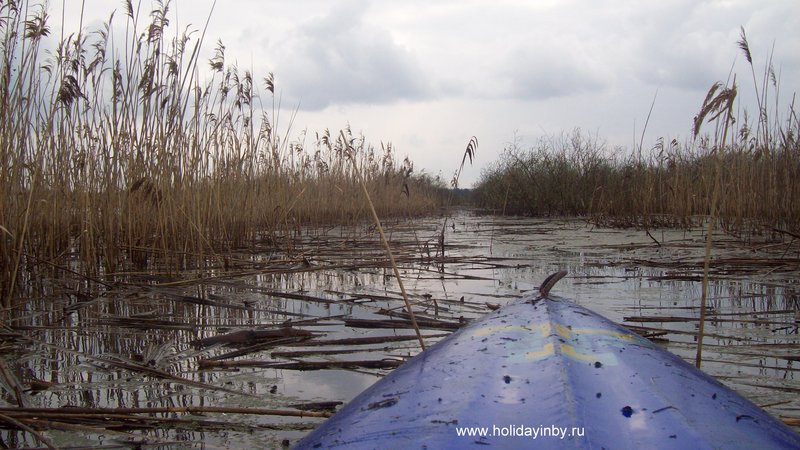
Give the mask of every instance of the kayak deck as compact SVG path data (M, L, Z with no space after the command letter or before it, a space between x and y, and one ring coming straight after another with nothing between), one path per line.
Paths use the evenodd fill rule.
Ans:
M362 393L300 442L296 448L461 448L473 445L518 448L800 448L800 436L760 408L676 356L583 307L558 297L540 298L532 296L506 306L469 325L416 356Z

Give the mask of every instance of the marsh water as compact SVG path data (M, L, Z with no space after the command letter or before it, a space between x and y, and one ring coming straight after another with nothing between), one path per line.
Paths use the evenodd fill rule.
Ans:
M351 399L420 349L413 330L404 325L404 303L374 227L364 226L299 229L291 241L261 241L237 250L234 257L209 256L207 265L179 271L135 270L90 280L46 270L31 278L21 306L9 312L0 355L4 376L3 412L19 406L62 409L63 415L37 415L37 427L57 446L123 448L137 445L160 448L279 448L293 443L323 421L331 406ZM704 229L624 229L601 227L580 219L503 218L464 211L449 216L409 221L386 221L386 230L428 346L460 326L536 288L546 276L561 269L570 272L552 291L648 336L693 363L703 276ZM778 417L800 417L798 361L800 304L800 242L782 233L736 236L719 231L714 234L702 368ZM31 433L3 429L0 436L8 446L43 446ZM307 411L321 417L294 417L284 411Z

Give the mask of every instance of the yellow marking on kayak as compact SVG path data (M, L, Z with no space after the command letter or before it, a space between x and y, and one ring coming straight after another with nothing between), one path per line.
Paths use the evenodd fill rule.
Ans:
M525 355L528 359L536 360L540 360L555 355L553 343L548 343L543 346L541 350L527 352Z
M599 362L605 365L616 365L617 361L615 355L611 353L581 353L574 347L568 344L560 343L559 348L560 352L563 356L576 361L591 363ZM539 350L526 352L525 356L527 359L536 361L546 359L556 355L555 351L555 347L553 343L547 343Z
M477 329L472 332L475 337L479 337L493 334L501 332L515 331L530 332L538 332L545 336L550 336L554 327L557 335L566 338L571 338L576 331L559 324L553 324L550 322L544 322L542 323L532 323L524 325L506 325L490 326ZM602 330L598 329L598 334L601 334ZM583 329L586 330L593 330L591 329Z
M625 341L634 341L638 339L638 336L627 334L612 330L600 328L571 328L549 322L538 323L540 324L512 325L506 325L492 326L480 328L472 332L473 336L478 337L490 335L501 332L513 331L532 332L538 332L545 336L549 336L554 328L557 335L566 339L574 339L579 336L605 336Z
M574 328L570 330L572 333L577 335L598 336L606 336L626 341L633 341L638 340L638 337L634 335L623 333L617 331L600 328Z
M617 365L617 360L613 353L605 352L595 352L592 337L607 341L605 345L616 346L612 341L623 342L629 342L637 340L637 336L602 328L570 328L557 323L549 322L523 324L521 325L501 325L485 327L475 330L471 334L476 337L512 332L537 335L543 340L549 336L556 336L565 342L559 343L558 352L565 357L576 361L592 363L599 362L605 365ZM534 349L522 353L527 360L542 360L556 355L556 348L552 342L542 342L540 348L536 348L538 342L524 339L518 343L528 342Z
M551 333L552 326L550 322L544 322L546 323L537 324L536 327L540 329L542 336L549 336Z
M550 331L550 323L543 323L541 324L513 325L504 325L484 327L473 331L472 334L476 337L484 336L506 331L515 331L532 332L541 331L541 334L548 335Z
M566 339L571 339L574 331L567 327L565 327L559 324L555 324L556 333L560 336Z

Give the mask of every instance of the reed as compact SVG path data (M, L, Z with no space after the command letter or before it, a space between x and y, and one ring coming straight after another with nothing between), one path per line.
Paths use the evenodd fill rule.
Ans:
M800 183L796 182L800 174L800 123L793 103L783 108L776 102L779 85L770 56L760 84L755 76L749 44L743 30L739 44L752 70L757 100L758 117L752 119L738 99L731 113L735 121L730 127L730 135L723 145L718 135L720 128L686 141L658 139L650 150L611 148L596 136L578 130L540 139L533 147L525 149L517 139L507 146L499 160L483 172L475 191L475 198L479 205L513 214L532 215L585 215L596 221L614 225L647 227L652 225L691 226L702 222L712 214L712 196L718 165L725 168L720 173L720 194L717 200L717 221L726 231L737 233L799 233L800 229ZM696 117L694 122L718 118L719 111ZM717 97L711 91L703 106Z
M70 259L72 269L88 276L107 276L124 267L164 262L174 269L199 266L230 249L259 241L291 248L291 236L303 224L327 222L354 222L370 217L360 198L360 186L343 148L327 131L317 133L307 146L307 133L291 138L295 110L282 116L272 73L259 81L252 73L226 61L224 45L219 41L209 62L200 61L199 50L205 41L205 29L169 30L169 2L158 2L146 22L128 0L121 15L113 13L99 30L78 30L54 42L45 6L22 0L0 3L0 277L3 303L9 307L33 268L45 263L56 272ZM399 162L390 143L376 148L347 129L353 144L353 157L382 216L410 216L433 211L443 203L446 193L444 183L415 171L410 160Z
M710 265L713 240L713 234L718 212L718 205L721 187L720 180L723 169L723 151L726 147L730 127L734 122L732 112L735 99L737 95L735 76L731 87L722 87L722 83L716 83L711 87L701 108L694 122L694 133L695 139L700 132L700 127L707 117L711 120L716 120L717 130L715 134L716 164L714 170L710 204L710 216L707 225L701 301L695 362L697 368L701 367L706 314L707 310Z

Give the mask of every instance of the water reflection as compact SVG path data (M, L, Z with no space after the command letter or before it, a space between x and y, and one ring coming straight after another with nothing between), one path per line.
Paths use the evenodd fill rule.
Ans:
M289 326L313 333L312 339L279 340L225 361L275 362L376 361L386 358L405 358L419 351L413 339L397 340L414 334L408 329L347 327L345 319L386 320L403 312L403 301L373 230L308 230L291 255L279 255L273 250L240 254L234 268L210 270L197 280L196 271L184 274L191 281L140 274L120 278L120 283L100 286L50 274L37 282L30 276L25 305L7 321L17 335L3 346L3 359L14 368L23 386L44 383L48 387L20 395L27 407L123 408L209 406L279 408L319 401L349 401L389 369L287 370L264 367L215 367L202 370L200 365L237 349L229 346L197 347L197 341L238 330L282 329ZM658 333L668 349L690 360L694 358L704 238L701 231L651 230L659 245L642 230L601 229L581 221L482 217L463 212L446 231L445 258L437 246L441 218L389 227L405 286L421 317L456 324L488 313L487 303L502 305L535 288L548 274L565 269L571 273L552 290L614 320ZM800 405L796 399L787 400L785 392L800 389L796 373L798 290L798 267L773 265L738 266L735 258L781 258L763 249L756 251L720 234L714 257L731 263L715 265L710 285L703 368L776 414L789 414ZM184 415L166 412L154 414L162 424L131 423L121 419L106 430L102 424L87 422L82 432L52 422L50 437L59 444L83 445L154 438L173 449L178 441L189 447L276 447L285 439L296 440L323 419L236 414L196 417L197 423L179 422ZM0 435L7 445L39 445L28 433L4 430ZM19 399L6 387L3 400L13 406ZM353 338L379 339L373 343L351 343ZM440 336L442 331L431 329L424 333ZM295 357L273 356L280 354L303 354Z

